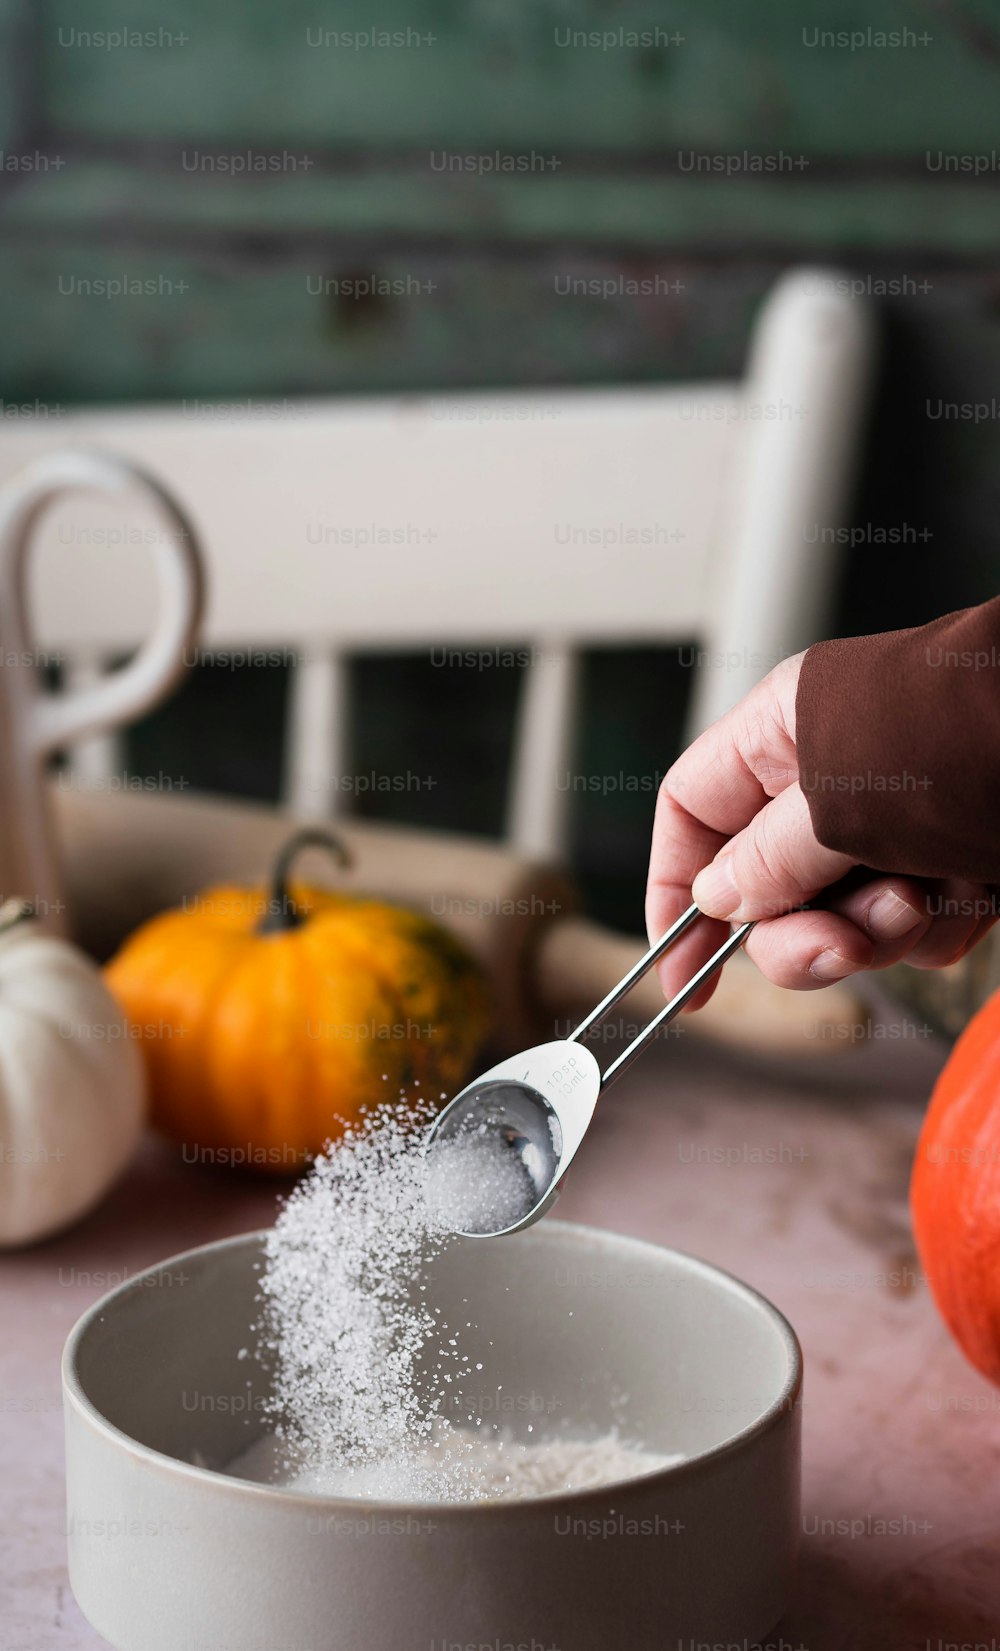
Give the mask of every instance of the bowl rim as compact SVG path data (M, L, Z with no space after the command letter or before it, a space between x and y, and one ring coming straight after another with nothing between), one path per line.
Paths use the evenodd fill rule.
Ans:
M572 1491L549 1492L538 1496L466 1502L450 1501L402 1501L338 1496L251 1481L179 1459L137 1440L108 1419L86 1394L77 1366L79 1350L91 1328L113 1310L119 1300L149 1288L144 1281L154 1275L215 1253L262 1243L270 1229L254 1229L178 1252L136 1273L101 1296L78 1318L65 1341L61 1362L62 1387L67 1404L66 1427L71 1410L97 1433L159 1474L210 1484L217 1495L262 1497L290 1502L297 1508L325 1509L325 1516L354 1517L364 1508L370 1518L399 1519L433 1511L435 1519L502 1517L515 1518L536 1507L605 1501L610 1493L621 1495L634 1487L672 1484L738 1452L777 1426L801 1401L804 1362L800 1342L788 1319L766 1296L730 1272L688 1252L582 1223L549 1219L530 1230L540 1242L552 1228L580 1243L630 1250L654 1262L666 1256L744 1298L769 1321L788 1358L788 1371L777 1397L744 1428L707 1450L651 1472Z

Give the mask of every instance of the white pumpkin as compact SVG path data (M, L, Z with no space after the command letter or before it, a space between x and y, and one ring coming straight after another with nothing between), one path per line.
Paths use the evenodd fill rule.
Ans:
M0 906L0 1247L35 1241L63 1228L92 1207L110 1187L134 1152L145 1114L145 1066L125 1018L105 986L97 968L74 946L46 935L19 901Z

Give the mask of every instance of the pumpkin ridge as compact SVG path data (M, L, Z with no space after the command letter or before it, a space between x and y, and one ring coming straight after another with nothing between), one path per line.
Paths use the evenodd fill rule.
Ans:
M308 1091L310 1098L311 1126L316 1140L324 1145L336 1135L336 1126L343 1116L337 1112L337 1106L343 1104L334 1093L329 1092L323 1038L306 1038L310 1046L309 1059L311 1081ZM305 984L309 985L309 960L311 948L308 942L308 931L313 920L310 916L301 935L298 959L300 974Z
M159 1036L148 1052L152 1066L154 1121L163 1128L164 1108L173 1098L179 1065L184 1089L182 1115L167 1132L177 1143L216 1148L226 1144L223 1136L215 1129L210 1087L191 1072L204 1071L204 1056L199 1062L197 1053L210 1034L214 1005L224 987L227 969L233 957L246 949L248 937L241 931L206 925L209 934L201 939L226 950L216 961L211 982L206 986L192 1021L183 1023L183 1038L188 1041L183 1051ZM175 978L182 978L191 963L187 956L175 960L175 968L167 974L158 952L152 972L162 990Z
M387 997L391 998L401 1013L405 1010L405 1001L398 985L391 975L382 948L354 925L348 925L346 931L346 939L348 947L353 949L358 960L367 965L379 981Z
M273 966L275 954L273 950L263 954L249 944L231 973L220 979L218 992L214 994L211 1006L211 1019L208 1029L212 1046L217 1048L220 1042L229 1043L229 1035L221 1023L228 1003L233 1007L251 983L254 975L266 965ZM224 1093L220 1093L216 1061L210 1055L207 1062L209 1101L217 1122L223 1122L225 1136L239 1145L245 1144L230 1127L230 1108ZM240 1105L245 1108L249 1097L256 1096L255 1109L261 1140L271 1146L270 1134L271 1110L264 1096L254 1090L253 1083L244 1083L239 1098ZM252 1116L238 1121L240 1133L248 1140L254 1133L254 1120ZM258 1076L262 1052L259 1047L249 1053L255 1068L254 1077ZM278 944L287 937L276 935L268 939ZM248 1053L245 1044L240 1054Z
M378 949L372 946L365 935L354 924L338 925L342 931L338 937L338 945L353 953L356 963L367 966L378 982L385 996L398 1005L400 1000L393 981L385 975ZM315 920L311 920L305 927L301 934L302 949L319 954L320 948L318 943L322 936L316 932ZM322 966L323 958L317 954L317 961Z
M391 973L383 948L363 932L355 928L350 930L348 940L379 983L386 997L394 1008L389 1024L390 1028L396 1024L405 1025L410 1021L410 1007L407 996ZM412 1057L393 1076L399 1080L401 1092L413 1089L418 1067L423 1064ZM432 1041L437 1030L439 1017L435 1012L432 1022L433 1030L426 1042ZM389 1041L405 1043L405 1039Z

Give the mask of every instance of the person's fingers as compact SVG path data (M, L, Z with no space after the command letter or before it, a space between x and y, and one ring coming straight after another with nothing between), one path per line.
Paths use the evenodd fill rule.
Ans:
M915 879L887 876L873 876L871 880L843 894L821 897L823 907L847 919L873 942L874 952L869 968L881 969L912 955L912 949L920 944L932 925L926 887Z
M703 919L698 921L665 955L656 967L664 995L668 1001L724 941L729 931L729 924ZM669 885L651 880L647 888L646 905L646 923L651 946L655 943L690 905L692 900L690 886ZM687 1006L689 1012L701 1007L711 998L717 983L717 976Z
M847 919L833 912L818 910L793 912L772 920L759 921L746 941L746 952L765 976L777 985L800 990L818 989L870 967L875 953L873 942Z
M781 987L802 990L816 989L861 971L885 967L904 958L911 960L926 946L939 965L968 949L976 932L996 919L978 917L989 897L975 886L950 884L941 904L948 915L934 921L930 914L927 891L916 879L881 876L832 900L829 907L787 913L777 918L759 921L746 942L747 953L765 976ZM726 926L713 924L711 941L701 947L706 957L721 941ZM679 978L671 983L674 990L682 983Z
M812 898L817 892L840 879L855 864L848 856L821 846L814 834L806 798L796 782L759 810L748 824L694 880L692 892L697 905L712 916L738 922L776 917Z
M698 871L717 854L722 845L748 824L769 799L797 779L797 765L793 732L794 694L800 660L796 658L771 672L737 707L709 727L682 754L668 771L658 793L650 858L650 881L689 889Z
M992 896L979 885L951 881L942 885L938 911L928 900L928 885L910 878L882 876L840 893L833 888L856 864L849 857L823 847L814 835L807 801L797 781L794 701L801 655L772 673L733 710L705 732L675 763L659 791L645 907L650 940L654 942L693 900L714 922L698 922L659 965L664 992L670 998L724 940L728 923L756 922L746 948L763 973L781 985L810 988L866 968L880 968L906 957L918 967L939 967L965 954L997 919ZM822 910L796 910L831 889ZM698 1007L712 995L710 984L691 1007Z
M828 905L759 922L747 941L748 954L767 977L783 987L804 990L815 989L863 970L882 967L902 958L931 925L925 889L916 880L875 876L870 882L832 898Z
M1000 917L1000 911L996 910L997 901L989 889L984 887L984 904L988 905L990 909L988 913L981 918L960 955L964 956L975 947L984 936L997 922Z
M651 945L691 903L691 886L697 874L776 792L795 779L794 702L801 655L780 665L733 710L700 735L674 763L659 790L654 821L646 899L646 923ZM729 930L723 924L699 922L658 965L662 987L668 999L721 944ZM703 1006L715 990L713 981L688 1006L693 1009Z
M655 943L692 902L691 883L699 868L710 861L727 838L686 813L670 789L670 774L658 794L646 896L646 922L650 945ZM656 968L667 1001L697 969L725 939L728 925L706 922L698 922L663 958ZM703 1006L712 995L715 983L710 983L688 1006L691 1011Z
M907 961L917 968L939 968L955 961L967 951L978 934L983 917L989 915L993 902L983 885L960 879L949 879L940 881L929 899L929 909L933 916L928 930L908 954Z

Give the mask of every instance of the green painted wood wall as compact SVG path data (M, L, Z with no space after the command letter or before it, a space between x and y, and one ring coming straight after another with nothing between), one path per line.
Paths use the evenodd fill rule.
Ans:
M846 574L838 624L855 630L912 621L995 592L1000 561L1000 0L830 0L821 7L788 0L281 0L0 0L0 412L14 418L81 401L252 398L459 386L668 380L738 372L755 309L776 274L793 262L820 261L850 269L878 303L884 334L883 372L855 514L862 535ZM980 416L932 417L939 402L987 406ZM600 296L566 293L573 277L608 283Z
M910 311L967 312L969 282L989 281L1000 236L996 171L942 170L997 159L1000 11L995 3L804 6L791 0L631 0L615 5L589 0L384 0L281 0L2 0L7 82L0 275L5 314L0 363L12 399L255 395L472 383L580 381L734 371L755 302L778 268L803 257L847 263L869 280L932 280L931 301L910 292ZM558 290L572 274L628 279L661 272L667 291L651 298L566 296ZM312 289L372 274L405 290L366 300ZM822 44L825 33L880 31L900 44ZM153 286L119 298L94 297L93 284L119 279Z

